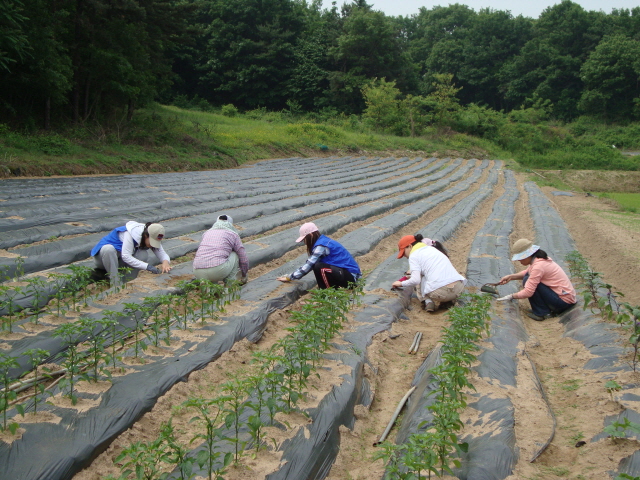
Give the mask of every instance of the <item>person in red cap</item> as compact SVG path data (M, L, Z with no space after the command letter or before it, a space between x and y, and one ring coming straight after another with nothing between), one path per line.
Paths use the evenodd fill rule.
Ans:
M398 243L399 252L397 258L408 257L411 275L408 279L394 282L392 286L396 288L415 287L423 309L432 312L436 310L436 301L441 307L451 306L452 302L460 295L466 282L465 278L456 271L449 258L445 248L440 242L425 238L420 234L403 236Z
M147 270L155 274L166 273L170 271L170 258L162 247L161 242L164 237L165 230L162 225L150 222L145 224L133 221L128 221L125 226L118 227L102 238L93 248L91 252L97 268L108 273L112 287L122 285L118 269L125 267L133 268L133 279L137 274L137 270ZM161 263L159 268L147 263L147 249L152 250Z
M317 226L310 222L302 225L299 230L300 235L296 242L305 242L309 256L305 263L291 274L276 278L283 283L302 278L313 269L319 289L325 289L331 287L338 287L347 288L361 277L361 272L357 263L348 251L339 243L320 233Z

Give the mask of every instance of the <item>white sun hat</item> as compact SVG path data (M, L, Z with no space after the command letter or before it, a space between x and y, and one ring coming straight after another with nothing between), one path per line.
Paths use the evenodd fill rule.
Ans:
M522 260L529 257L541 248L537 245L534 245L532 241L527 239L520 239L515 242L511 250L513 254L512 261Z

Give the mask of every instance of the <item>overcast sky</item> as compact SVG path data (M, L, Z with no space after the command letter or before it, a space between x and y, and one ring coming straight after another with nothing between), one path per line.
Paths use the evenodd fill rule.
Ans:
M436 6L446 6L455 3L465 4L476 11L482 8L490 8L497 10L510 11L513 16L521 15L537 19L544 9L560 2L551 0L533 0L518 2L503 0L470 0L455 2L432 0L367 0L367 4L372 4L374 10L379 10L390 16L405 16L418 13L420 6L430 9ZM572 0L579 4L586 10L602 10L606 13L610 13L613 8L623 9L622 8L630 9L640 6L639 0L613 0L610 4L601 0ZM330 8L333 0L323 0L323 8ZM340 8L345 1L337 0L336 5Z

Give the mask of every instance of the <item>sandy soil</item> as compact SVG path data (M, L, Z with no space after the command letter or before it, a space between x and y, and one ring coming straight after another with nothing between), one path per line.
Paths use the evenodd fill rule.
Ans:
M637 383L639 379L634 373L597 374L582 367L591 356L581 343L563 337L563 327L556 321L535 322L525 318L525 324L531 339L523 348L529 357L519 362L518 388L504 388L502 394L511 398L515 405L517 443L521 451L520 460L509 480L522 479L537 480L561 478L590 479L608 478L607 472L616 469L619 459L640 448L639 442L624 440L615 442L609 439L591 443L590 439L602 430L602 418L621 411L621 403L604 388L605 381L614 378L621 384ZM331 480L380 479L385 468L380 461L373 461L374 443L382 432L398 402L409 388L415 371L438 341L446 319L446 312L425 313L415 302L403 319L394 324L391 330L376 336L368 350L369 364L365 373L371 384L375 398L370 408L358 407L354 429L342 428L340 452L327 478ZM179 383L130 429L122 434L85 470L75 476L73 480L91 480L121 473L114 461L123 448L135 441L149 441L157 436L162 422L171 417L181 440L186 446L198 428L198 422L189 422L196 413L180 406L190 395L212 396L229 377L251 369L250 360L253 352L266 350L286 334L285 328L290 325L290 313L301 308L298 303L271 315L263 337L256 345L242 340L210 366L191 374L187 382ZM635 304L640 303L640 254L637 247L640 233L626 223L616 221L616 212L604 201L588 196L556 197L551 195L552 188L545 187L544 191L563 217L580 251L603 278L625 294L625 299ZM494 201L503 191L502 176L498 187L446 244L453 262L459 271L464 271L472 240L489 215ZM444 214L451 207L476 189L476 185L467 191L436 207L358 260L363 270L368 272L394 251L398 237L411 233ZM263 451L256 455L246 455L242 465L231 469L224 479L261 479L279 467L280 459L277 453ZM326 364L333 369L322 369L304 403L305 408L312 408L332 386L341 382L341 366ZM557 422L555 437L544 453L533 463L528 462L537 449L538 439L549 435L551 420L541 413L547 407L533 386L534 368L539 376ZM531 236L532 222L528 212L527 197L522 185L529 177L517 175L521 196L516 205L515 230L510 241ZM282 418L291 427L285 432L271 428L268 435L278 445L308 425L309 419L299 414ZM250 270L250 279L267 272L302 253L301 247L277 260ZM152 287L152 279L141 274L131 287L142 291ZM417 331L424 333L417 355L407 353ZM352 224L331 235L337 239L372 220ZM471 380L480 392L488 386L476 373ZM576 442L584 439L588 444L576 449ZM116 295L103 303L108 304L118 299ZM462 418L473 419L465 413Z

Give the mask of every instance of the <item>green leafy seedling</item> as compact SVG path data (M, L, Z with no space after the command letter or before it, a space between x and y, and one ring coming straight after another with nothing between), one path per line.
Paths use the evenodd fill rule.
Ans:
M612 402L613 400L613 393L618 391L622 388L621 387L615 380L610 380L605 383L605 387L607 391L610 395L611 397Z

